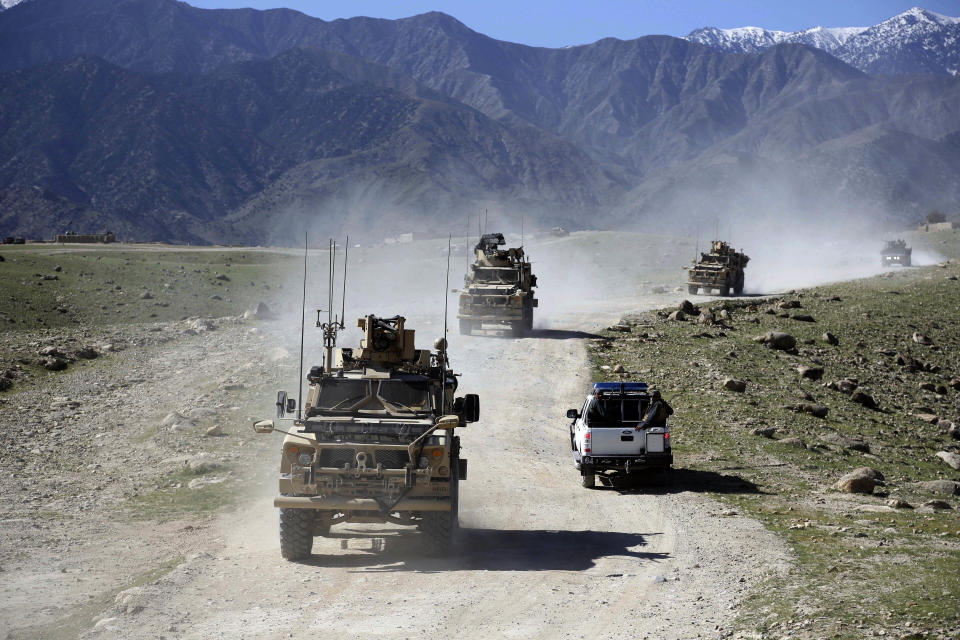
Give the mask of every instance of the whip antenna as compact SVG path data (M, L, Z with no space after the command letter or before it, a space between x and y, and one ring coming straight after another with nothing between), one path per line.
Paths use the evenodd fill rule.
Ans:
M346 289L347 269L349 246L349 236L346 236L345 252L344 265L343 284L342 305L340 321L340 328L345 329L344 321L345 317L345 301Z
M306 288L307 278L308 235L305 230L304 272L303 279L303 289L301 313L301 330L300 353L300 361L298 383L297 420L302 419L302 393L303 371L304 337Z
M446 341L448 328L447 327L448 306L449 298L449 286L450 264L451 247L452 239L452 234L448 238L448 247L447 262L445 292L444 299L445 297L444 306L444 340L446 344Z

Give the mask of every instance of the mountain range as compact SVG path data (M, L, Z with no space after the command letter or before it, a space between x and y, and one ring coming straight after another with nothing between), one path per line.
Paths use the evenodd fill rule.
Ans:
M782 38L749 50L740 35L721 38L651 36L625 41L610 38L578 47L546 49L499 41L473 31L450 16L434 12L399 20L360 18L327 22L290 10L201 10L173 0L31 0L0 12L0 233L41 236L70 227L83 231L110 227L126 238L188 242L291 242L309 228L384 236L409 229L460 230L466 213L483 207L513 218L522 212L540 224L579 227L692 225L699 219L736 219L761 209L769 216L854 217L890 224L909 223L933 207L956 209L960 191L960 81L947 67L886 73L861 69L827 47ZM897 30L887 22L856 33L830 33L835 42L848 44L873 29L889 42ZM905 64L901 46L876 54L893 68ZM916 35L913 9L905 17L904 38ZM944 30L957 22L938 17ZM943 43L943 59L956 53Z

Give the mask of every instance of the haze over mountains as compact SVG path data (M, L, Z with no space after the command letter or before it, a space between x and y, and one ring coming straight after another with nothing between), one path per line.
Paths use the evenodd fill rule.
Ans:
M960 195L960 81L948 65L958 46L952 36L925 40L933 52L909 64L901 47L873 48L869 65L887 64L892 71L861 71L826 51L793 42L757 44L753 54L733 36L708 43L664 36L603 40L579 47L546 49L493 40L438 12L397 20L358 18L328 22L288 10L200 10L172 0L31 0L0 12L0 233L46 237L69 226L81 231L110 227L129 239L231 242L293 242L307 226L332 234L345 230L377 237L411 229L460 230L467 213L479 209L571 227L647 226L687 228L698 220L745 219L759 212L772 221L800 215L818 218L854 217L892 226L912 222L933 207L955 210ZM909 12L875 33L914 38L920 18ZM870 30L842 36L847 45Z

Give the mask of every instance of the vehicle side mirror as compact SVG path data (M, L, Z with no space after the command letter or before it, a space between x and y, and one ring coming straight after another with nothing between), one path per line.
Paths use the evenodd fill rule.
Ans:
M579 411L576 409L568 409L566 413L566 417L575 420L579 418L580 416Z
M283 419L285 415L286 409L288 405L287 391L285 391L278 392L276 404L277 410L277 418Z
M262 434L272 433L274 430L274 422L271 420L265 420L254 423L254 431L257 433L264 433Z
M466 394L463 398L462 408L465 421L470 423L479 421L480 409L479 396L476 394Z
M286 406L286 413L292 413L296 410L297 406L297 399L287 399Z
M439 418L439 419L436 425L438 429L454 429L458 427L460 423L459 417L455 415L447 415Z

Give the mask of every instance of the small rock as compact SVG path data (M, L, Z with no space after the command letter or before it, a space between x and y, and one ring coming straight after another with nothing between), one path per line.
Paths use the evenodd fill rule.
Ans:
M139 298L142 299L148 300L149 299L153 299L153 297L152 293L148 290L140 294Z
M218 274L215 278L216 280L225 282L229 282L231 280L230 279L227 275L223 274Z
M683 300L679 306L678 310L682 312L686 315L694 315L698 313L698 309L688 300Z
M741 393L745 391L746 387L746 382L744 381L732 378L725 378L722 383L723 388L727 390L736 392Z
M223 483L226 479L225 477L212 476L208 477L203 477L190 480L187 485L189 489L196 490L210 485Z
M211 437L220 436L224 435L220 425L213 425L206 430L206 435Z
M48 346L43 348L38 351L38 355L56 358L66 358L65 354L57 347L53 346Z
M268 306L261 301L257 303L254 307L249 310L251 317L259 319L270 319L273 315ZM244 317L248 317L245 312Z
M686 321L686 314L681 310L676 310L668 315L668 319L675 321Z
M800 302L795 300L785 300L777 303L776 307L780 309L790 309L801 308Z
M77 350L75 354L78 358L87 359L96 359L100 355L98 351L94 348L90 346L86 346Z
M619 324L608 327L608 331L621 332L628 333L632 331L632 327L627 324Z
M798 403L794 405L787 405L785 408L793 411L797 413L806 413L815 417L824 418L829 414L829 408L823 405L811 403Z
M774 427L759 427L761 428L756 428L751 431L751 435L760 436L770 438L776 433L777 429Z
M708 310L701 312L697 319L697 323L705 325L711 325L715 323L715 318L712 312Z
M940 420L940 417L934 414L930 413L922 413L924 412L914 414L914 418L915 417L925 422L932 424L938 424Z
M878 406L874 398L868 393L861 389L857 389L851 394L850 399L853 402L874 410L878 408Z
M65 360L58 358L45 358L42 362L42 366L46 369L52 371L61 371L67 368L68 364Z
M754 339L756 341L767 345L771 348L781 350L790 350L796 348L796 337L783 332L771 331Z
M914 332L912 336L913 341L919 344L924 345L933 345L933 340L929 337L925 335L918 332Z
M952 452L940 451L935 454L939 458L950 467L956 470L960 470L960 455Z
M809 322L811 323L816 322L812 316L804 314L793 314L789 317L794 320L804 322Z
M820 380L824 373L824 367L802 365L797 368L797 370L801 377L813 380Z
M47 281L54 281L58 280L58 276L56 275L44 275L43 277L42 275L42 280Z
M951 505L947 502L942 500L931 500L924 503L923 506L938 510L952 509Z
M913 506L904 500L895 498L892 498L887 501L887 506L896 509L913 509Z
M784 445L789 446L805 449L807 448L806 444L800 439L795 437L787 437L779 440L778 442Z
M955 390L956 390L960 391L960 378L955 377L950 379L948 385Z

